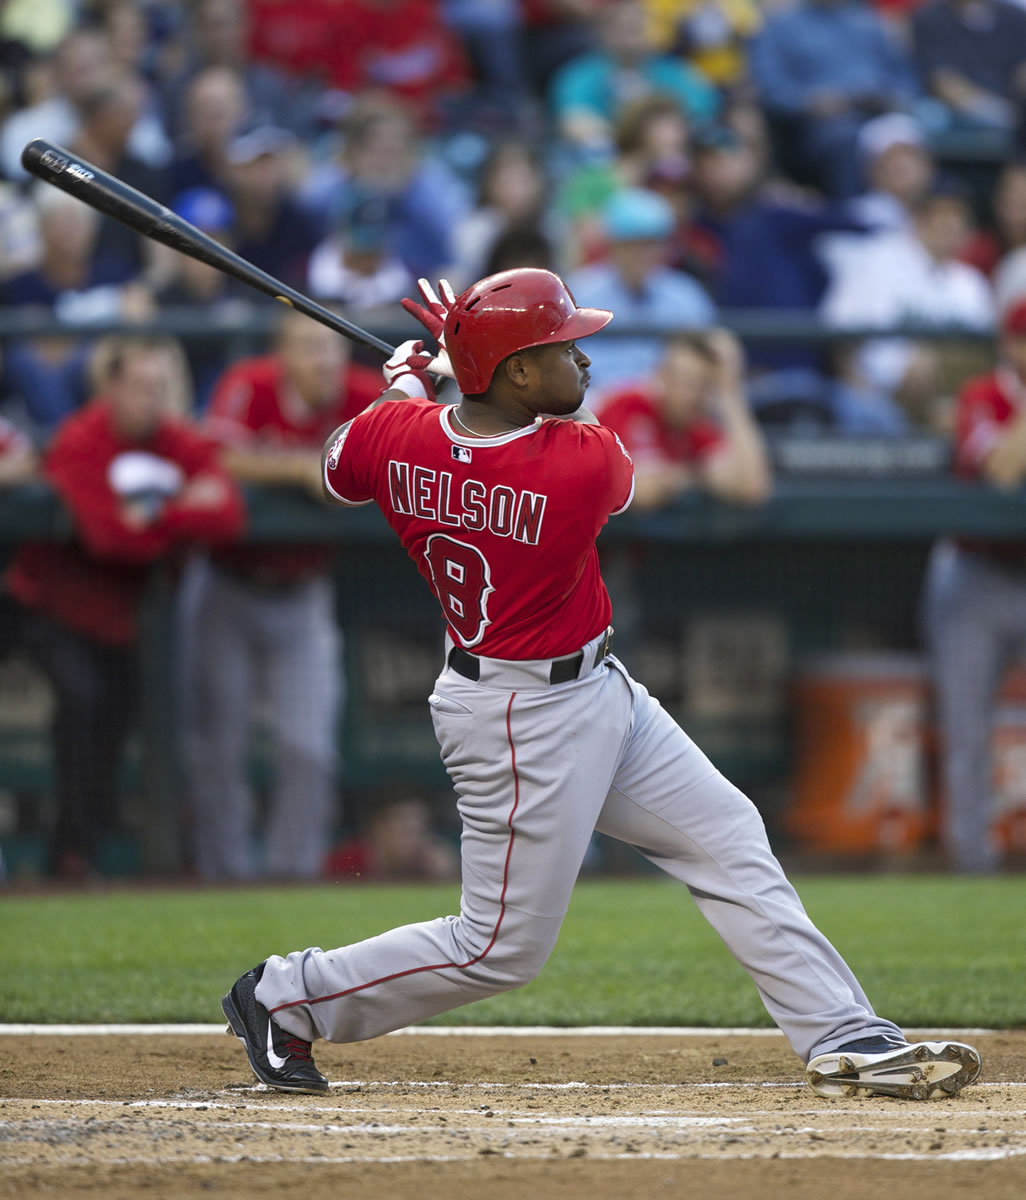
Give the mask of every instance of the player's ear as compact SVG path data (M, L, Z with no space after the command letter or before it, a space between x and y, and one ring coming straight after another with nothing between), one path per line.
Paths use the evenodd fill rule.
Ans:
M518 353L514 353L506 357L500 365L504 371L508 381L518 388L529 386L531 380L528 361L525 355Z

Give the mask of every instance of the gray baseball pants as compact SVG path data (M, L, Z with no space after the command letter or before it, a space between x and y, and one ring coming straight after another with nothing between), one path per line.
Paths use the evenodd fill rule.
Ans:
M524 985L537 975L553 949L588 843L595 829L629 843L687 887L701 911L751 976L767 1009L803 1060L859 1036L898 1033L894 1025L876 1017L850 969L806 914L769 847L762 819L752 803L723 777L653 697L612 656L593 666L598 639L587 645L577 679L550 686L549 663L481 659L481 679L475 683L446 668L429 700L443 759L455 788L463 824L461 914L402 927L332 951L315 948L268 959L255 995L285 1029L303 1038L348 1042L370 1038L495 993Z
M936 694L938 718L942 737L942 758L945 799L942 811L942 840L954 866L969 872L987 872L998 864L999 852L989 833L994 808L991 775L991 736L995 702L1004 672L1026 645L1026 573L1010 570L944 540L934 547L927 570L924 601L924 622Z
M265 841L265 874L276 877L317 877L330 842L336 813L338 776L337 738L342 691L341 636L334 616L334 587L328 578L317 578L275 591L262 590L206 562L188 582L189 641L186 692L186 751L194 818L194 854L197 871L204 878L241 879L257 873L252 852L254 812L247 768L255 700L260 700L270 742L273 779Z

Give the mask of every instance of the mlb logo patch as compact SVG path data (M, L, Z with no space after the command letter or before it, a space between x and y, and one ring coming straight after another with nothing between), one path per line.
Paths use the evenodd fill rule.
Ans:
M470 463L472 460L472 452L469 448L454 444L451 447L452 458L456 461L463 463Z

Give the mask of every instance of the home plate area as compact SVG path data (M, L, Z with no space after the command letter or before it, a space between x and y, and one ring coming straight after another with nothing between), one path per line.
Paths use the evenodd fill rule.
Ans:
M997 1200L1026 1193L1026 1035L1012 1032L970 1036L985 1059L982 1079L955 1098L919 1103L884 1098L820 1100L802 1082L801 1066L778 1034L721 1031L655 1036L621 1030L603 1037L563 1032L405 1035L352 1046L316 1046L317 1063L333 1082L328 1096L283 1095L255 1083L237 1041L212 1033L150 1035L32 1034L0 1039L0 1196L58 1195L153 1196L257 1196L300 1189L305 1200L328 1196L461 1197L656 1196L686 1187L689 1195L772 1196L864 1197L870 1188L889 1189L890 1198L976 1194Z

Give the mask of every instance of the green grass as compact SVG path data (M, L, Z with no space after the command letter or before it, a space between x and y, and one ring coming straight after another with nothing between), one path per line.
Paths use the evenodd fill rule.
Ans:
M393 926L455 911L459 894L455 886L403 887L342 886L334 888L92 893L0 899L0 1022L147 1022L220 1020L219 998L238 973L270 954L316 945L327 948L361 939ZM800 879L797 885L810 914L848 960L878 1011L905 1025L1026 1026L1026 880L915 877ZM523 989L445 1014L439 1023L506 1024L769 1025L754 988L680 887L661 880L586 882L578 886L556 950L538 980Z

